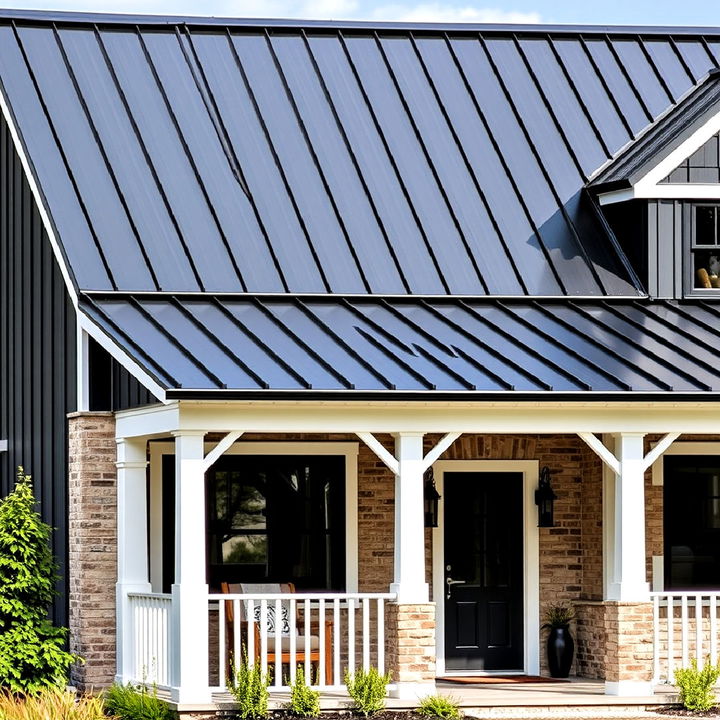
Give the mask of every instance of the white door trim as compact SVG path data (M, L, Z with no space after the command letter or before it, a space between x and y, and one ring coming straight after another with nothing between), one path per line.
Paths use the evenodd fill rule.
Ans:
M539 537L537 525L537 512L534 500L534 494L539 478L539 462L528 460L449 460L436 462L433 466L437 489L441 496L438 528L432 530L433 586L433 599L436 604L436 672L439 678L445 675L444 636L444 505L442 499L444 491L444 474L448 472L511 472L523 474L524 558L524 673L531 675L539 674L540 651L539 646ZM472 675L493 674L473 671ZM464 673L453 671L452 675L459 675Z
M271 455L336 455L345 457L346 579L346 591L350 593L358 592L358 458L359 442L252 441L246 442L239 441L234 443L224 454ZM154 591L159 593L162 582L162 564L161 547L162 535L161 494L160 488L162 468L162 454L175 454L175 445L171 442L150 442L150 490L151 579ZM205 453L215 447L213 443L205 442Z

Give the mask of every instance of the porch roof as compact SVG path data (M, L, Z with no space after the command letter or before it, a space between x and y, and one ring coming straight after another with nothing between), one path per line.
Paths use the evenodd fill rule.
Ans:
M658 301L556 301L371 298L275 297L168 295L152 294L85 294L82 309L165 390L168 398L330 397L359 399L381 396L388 399L418 396L515 399L525 396L593 395L628 396L650 395L675 399L689 395L716 400L720 389L720 368L717 363L720 311L710 303Z

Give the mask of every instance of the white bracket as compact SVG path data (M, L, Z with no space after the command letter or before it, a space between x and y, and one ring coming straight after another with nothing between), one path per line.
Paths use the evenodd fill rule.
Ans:
M621 462L600 440L594 433L581 432L577 434L601 459L615 474L621 474ZM672 444L682 433L677 432L669 433L663 437L643 459L642 466L643 472L647 470Z
M233 443L243 435L243 431L232 431L219 441L215 446L205 457L203 461L203 473L207 472L212 465L233 445Z
M399 462L375 437L372 433L366 432L356 432L357 435L395 475L399 475ZM452 444L462 434L459 432L452 432L445 435L427 454L423 459L422 464L422 472L424 473Z

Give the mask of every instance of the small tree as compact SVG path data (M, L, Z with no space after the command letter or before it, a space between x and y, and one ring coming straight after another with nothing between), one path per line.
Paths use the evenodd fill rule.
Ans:
M57 568L49 544L52 528L42 521L37 511L30 478L19 466L15 490L0 502L0 685L14 692L35 693L46 687L66 683L70 665L80 658L64 650L67 632L65 628L54 627L48 616L48 609L56 593Z

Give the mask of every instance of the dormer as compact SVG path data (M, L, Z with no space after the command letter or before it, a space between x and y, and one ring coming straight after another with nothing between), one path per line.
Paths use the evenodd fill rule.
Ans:
M600 203L604 214L651 296L660 298L713 297L720 299L720 71L715 70L594 176L587 187Z

